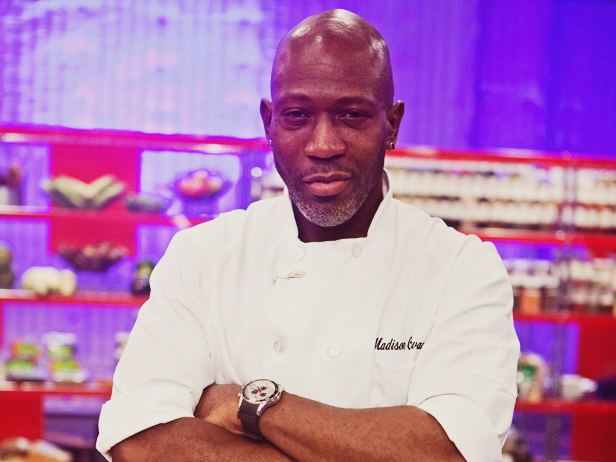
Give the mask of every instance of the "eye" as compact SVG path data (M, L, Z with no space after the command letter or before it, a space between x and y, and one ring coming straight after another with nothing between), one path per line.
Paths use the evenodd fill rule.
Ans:
M297 119L299 119L308 118L308 114L304 111L299 109L289 109L291 110L284 111L282 115L286 118Z
M367 116L366 114L360 111L356 110L350 110L345 112L340 116L344 119L355 119L366 118Z
M299 109L290 109L282 112L282 117L285 122L290 125L296 125L294 126L302 125L306 123L310 116L305 110Z
M365 112L357 110L348 110L341 113L339 117L342 122L351 128L360 128L366 121L370 117Z

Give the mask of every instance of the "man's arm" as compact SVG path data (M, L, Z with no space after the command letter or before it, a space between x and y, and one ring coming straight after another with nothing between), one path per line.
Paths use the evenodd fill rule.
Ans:
M272 407L261 420L261 431L274 444L298 460L337 460L378 461L405 460L431 462L464 461L437 421L430 415L416 407L408 406L362 409L341 409L315 402L290 394L282 397L282 405Z
M405 406L353 410L336 408L288 394L283 395L281 401L265 412L260 424L261 431L272 443L289 455L300 460L401 460L464 460L494 462L501 460L501 446L510 425L515 401L515 377L519 346L513 327L511 310L512 296L507 274L493 246L481 243L475 238L467 238L452 267L440 300L440 306L431 332L417 362ZM207 421L233 432L241 432L237 414L237 402L229 400L226 405L217 407L206 417Z
M149 299L139 311L138 317L114 376L112 398L102 407L97 448L109 460L114 455L114 461L222 460L237 449L240 453L263 454L263 460L283 460L273 448L252 446L241 438L222 434L219 430L193 417L195 407L204 388L215 381L215 364L206 333L210 308L204 296L212 280L206 256L198 249L199 242L192 237L193 230L177 232L150 279L152 291Z
M344 409L323 404L285 392L280 401L264 413L259 424L262 434L273 444L296 460L344 461L387 461L396 460L452 462L465 461L437 421L421 409L412 406L360 409ZM222 404L215 406L205 417L206 421L225 429L229 435L237 436L242 430L237 414L238 400L229 398ZM208 393L226 393L223 389L237 386L213 385L205 394L206 402Z
M177 460L184 462L252 461L275 462L292 460L270 444L254 442L245 437L232 434L216 426L196 418L181 418L168 423L157 425L134 435L114 446L110 451L113 462L136 462L167 461Z

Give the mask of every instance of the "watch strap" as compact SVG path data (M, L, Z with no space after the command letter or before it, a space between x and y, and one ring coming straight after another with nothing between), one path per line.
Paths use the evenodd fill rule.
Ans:
M246 435L251 438L258 441L264 441L265 439L261 433L258 425L260 416L257 413L260 404L254 404L242 399L238 412L238 416L241 422Z

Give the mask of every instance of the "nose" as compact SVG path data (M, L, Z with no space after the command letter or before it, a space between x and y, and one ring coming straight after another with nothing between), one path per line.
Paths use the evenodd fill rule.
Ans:
M326 159L342 155L344 154L345 145L338 135L335 127L332 121L327 117L321 117L315 121L310 138L305 148L305 152L307 156L317 158Z

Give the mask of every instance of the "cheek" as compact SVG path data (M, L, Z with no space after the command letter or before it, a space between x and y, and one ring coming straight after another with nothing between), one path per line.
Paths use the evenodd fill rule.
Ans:
M272 150L274 158L274 163L277 170L283 180L287 185L290 175L288 174L294 170L294 166L292 161L288 155L288 150L283 155L282 151L272 142Z

